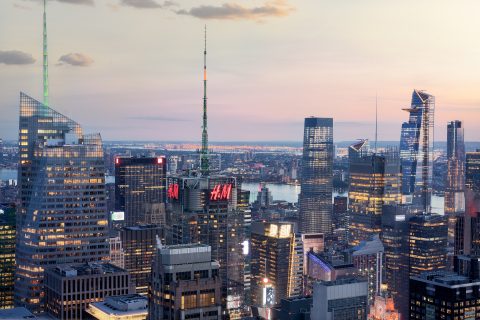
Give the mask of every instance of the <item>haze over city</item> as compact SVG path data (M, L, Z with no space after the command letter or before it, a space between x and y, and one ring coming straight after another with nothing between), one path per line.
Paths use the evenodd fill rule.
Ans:
M78 120L88 131L100 131L105 140L199 140L202 99L203 27L208 24L208 56L209 134L212 141L286 140L301 141L303 118L311 115L335 118L335 141L373 138L375 118L375 95L378 95L380 139L398 141L401 124L408 114L401 110L409 105L412 89L425 89L436 97L435 140L446 140L446 122L454 118L465 121L465 141L480 141L480 132L471 130L480 120L479 67L480 45L476 39L480 25L477 15L480 5L477 1L405 1L389 3L382 1L227 1L201 1L57 0L49 3L50 104L64 114ZM41 99L42 6L39 0L7 0L0 2L0 107L2 111L0 134L4 139L16 139L19 90Z

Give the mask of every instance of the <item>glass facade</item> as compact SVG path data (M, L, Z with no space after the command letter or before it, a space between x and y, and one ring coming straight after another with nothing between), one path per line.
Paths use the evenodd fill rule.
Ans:
M332 213L333 209L332 204L333 158L334 154L333 141L333 118L317 118L311 117L305 119L303 149L301 180L301 192L299 196L299 228L300 233L323 233L329 235L332 231Z
M64 263L80 263L100 260L108 257L109 251L107 239L108 227L105 194L105 180L102 141L99 134L84 135L82 129L76 122L22 93L20 99L19 142L19 169L20 205L17 217L17 267L15 277L15 301L17 305L24 306L35 312L43 311L44 290L43 283L45 268Z
M400 150L402 173L402 193L406 196L410 196L413 204L417 207L419 211L430 212L431 202L431 193L433 162L433 144L434 138L433 133L434 121L435 97L422 91L413 90L411 107L403 109L409 113L409 121L402 124L400 143Z
M0 309L8 309L13 308L14 304L13 298L14 284L15 256L15 249L16 227L15 223L16 209L14 205L7 204L9 205L0 205Z
M147 224L154 223L163 224L165 213L166 189L166 160L164 157L146 158L131 158L119 157L115 159L115 208L116 210L125 212L125 226L134 226L140 224ZM149 210L151 206L161 213L159 214L154 214L155 210Z
M349 152L350 160L350 186L348 195L349 199L349 214L350 218L349 237L349 244L353 246L357 245L362 241L370 240L373 236L381 233L381 225L382 209L384 205L398 204L401 200L401 193L400 186L401 182L399 157L397 151L392 150L381 154L369 154L365 152L359 155L354 155L353 152Z

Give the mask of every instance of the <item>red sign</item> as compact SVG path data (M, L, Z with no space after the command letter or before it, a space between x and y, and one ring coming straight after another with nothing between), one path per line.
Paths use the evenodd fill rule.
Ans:
M170 199L174 199L178 200L179 198L179 185L177 184L171 184L168 188L167 193L167 197Z
M231 193L232 189L232 184L222 184L220 185L216 185L210 194L210 200L216 201L219 200L229 200L230 198Z

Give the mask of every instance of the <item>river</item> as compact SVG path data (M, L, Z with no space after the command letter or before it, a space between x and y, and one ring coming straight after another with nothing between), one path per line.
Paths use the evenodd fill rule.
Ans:
M285 184L273 184L267 183L266 186L271 191L273 200L284 200L290 202L298 202L298 195L300 192L300 186L291 185ZM444 214L444 198L439 196L432 196L432 212L442 214ZM242 183L242 188L250 191L250 202L254 202L257 197L257 193L259 190L259 183ZM338 195L347 196L347 193L340 194L335 192L334 191L333 196L334 197Z

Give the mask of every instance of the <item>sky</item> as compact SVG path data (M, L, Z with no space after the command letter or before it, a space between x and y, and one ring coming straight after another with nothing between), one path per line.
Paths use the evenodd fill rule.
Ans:
M302 141L303 119L309 116L334 117L334 140L374 139L376 98L378 103L379 140L399 140L401 124L409 118L403 109L409 105L413 89L425 90L436 97L435 140L445 140L447 121L464 120L466 141L480 141L480 25L478 0L410 0L396 1L374 0L117 0L48 0L48 26L50 106L80 123L87 132L100 132L105 140L199 141L201 136L204 24L208 30L208 97L209 137L211 141ZM17 139L20 90L39 100L42 96L42 0L1 0L0 5L0 138Z

